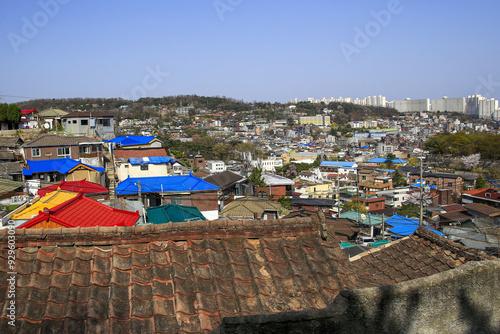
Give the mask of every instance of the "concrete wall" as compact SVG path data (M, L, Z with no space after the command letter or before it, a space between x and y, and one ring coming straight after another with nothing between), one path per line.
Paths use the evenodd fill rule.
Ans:
M298 312L288 312L271 315L261 315L224 318L221 326L212 332L220 334L277 333L437 333L467 334L478 333L500 333L500 259L488 261L471 262L456 269L431 276L384 287L342 291L330 306L324 309Z
M161 164L147 164L148 168L147 170L142 170L140 165L133 165L127 162L120 164L117 168L117 172L120 182L124 180L129 176L134 178L147 177L152 177L165 176L172 175L171 170L171 164L167 163Z

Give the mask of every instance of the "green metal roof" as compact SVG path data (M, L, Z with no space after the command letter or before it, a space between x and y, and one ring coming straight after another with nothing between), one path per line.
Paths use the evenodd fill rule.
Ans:
M168 204L163 206L155 207L147 209L147 222L155 224L159 224L171 222L178 222L193 221L206 220L202 213L196 207L186 206L174 204Z
M0 195L4 195L11 192L15 191L18 189L23 187L23 182L11 181L13 180L5 179L0 179Z
M382 224L382 217L380 216L367 213L360 213L351 210L351 211L341 213L340 216L342 218L347 218L358 222L365 225L373 226L377 225ZM365 218L363 221L363 214Z
M382 246L387 244L391 241L387 240L380 240L378 241L377 241L371 244L372 247L374 248Z

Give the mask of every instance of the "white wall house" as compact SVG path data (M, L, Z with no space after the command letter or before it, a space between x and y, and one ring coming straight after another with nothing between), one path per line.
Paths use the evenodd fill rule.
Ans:
M206 162L205 169L209 171L211 173L219 173L223 172L227 170L227 168L224 162L225 161L217 161L211 160Z
M173 162L171 158L163 157L142 157L140 158L129 158L127 161L123 162L117 166L117 171L118 177L120 182L128 178L129 176L135 178L142 177L146 177L167 176L172 175L172 164Z
M252 167L256 167L261 168L265 172L275 172L277 167L282 168L283 166L283 162L282 160L275 157L271 157L267 159L263 159L253 160L251 162Z
M377 196L382 196L386 197L385 205L390 207L394 207L394 208L402 206L403 203L408 199L408 195L407 195L410 189L408 188L395 188L397 189L393 189L384 191L380 191L376 192Z

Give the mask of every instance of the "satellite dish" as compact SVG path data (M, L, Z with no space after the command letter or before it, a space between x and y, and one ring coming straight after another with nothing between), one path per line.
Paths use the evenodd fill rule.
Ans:
M361 216L360 216L363 221L366 220L366 215L365 214L361 214Z
M43 125L45 129L49 129L50 127L49 123L44 123L44 125Z

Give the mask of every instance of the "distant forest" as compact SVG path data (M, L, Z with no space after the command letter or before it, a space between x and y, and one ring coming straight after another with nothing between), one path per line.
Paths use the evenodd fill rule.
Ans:
M498 135L482 132L477 132L468 134L464 132L459 132L454 134L448 133L444 133L438 134L428 139L425 143L424 148L434 154L452 155L457 157L480 153L482 159L496 160L500 160L500 135Z
M223 112L254 112L259 116L265 117L265 113L261 115L261 111L273 113L271 119L280 118L288 105L277 102L248 102L220 96L211 97L192 95L179 95L156 98L146 97L135 101L118 98L78 98L56 99L39 99L17 103L21 109L28 109L35 108L40 111L50 108L56 108L68 111L83 111L94 110L112 112L119 112L125 117L132 115L139 118L153 116L146 106L165 106L172 110L185 106L192 106L199 110ZM364 119L368 117L392 117L400 114L394 109L368 106L364 106L347 103L331 103L327 105L323 103L316 104L305 102L296 104L296 112L304 112L308 115L314 115L322 113L324 109L332 110L335 122L344 124L348 121ZM126 109L120 108L127 105Z

